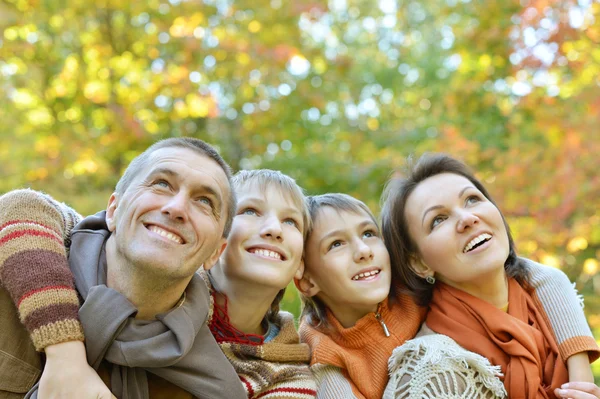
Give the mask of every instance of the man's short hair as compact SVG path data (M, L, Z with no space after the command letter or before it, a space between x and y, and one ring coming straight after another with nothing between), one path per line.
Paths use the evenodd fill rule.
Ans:
M120 196L124 193L141 170L143 170L147 165L152 153L163 148L185 148L207 157L215 161L223 170L227 178L229 186L229 194L227 204L226 220L225 222L223 236L227 237L230 231L233 218L235 214L236 202L235 192L232 186L232 175L230 167L213 147L205 142L199 139L188 137L177 137L160 140L156 142L135 158L131 162L118 182L115 188L115 193Z

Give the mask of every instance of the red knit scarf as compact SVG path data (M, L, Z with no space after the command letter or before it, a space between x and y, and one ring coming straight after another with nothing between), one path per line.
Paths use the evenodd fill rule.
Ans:
M262 345L264 342L264 336L255 334L246 334L235 327L230 323L230 319L227 312L227 296L220 294L224 299L223 307L219 305L216 291L212 291L211 294L214 305L214 312L209 327L215 339L219 344L224 342L241 344L258 345Z

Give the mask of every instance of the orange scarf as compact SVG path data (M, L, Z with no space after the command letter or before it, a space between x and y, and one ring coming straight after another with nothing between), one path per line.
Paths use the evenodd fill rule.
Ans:
M430 311L425 322L432 330L450 337L466 349L480 354L488 358L492 364L501 366L504 376L504 384L510 398L539 399L555 398L553 391L569 380L566 366L559 354L557 345L551 331L544 321L542 310L538 309L530 295L513 278L508 278L509 306L507 313L480 299L443 283L438 283L435 288Z
M379 310L381 318L385 323L390 333L389 337L385 336L383 328L376 318L374 313L370 313L359 320L353 327L344 328L328 309L327 313L328 321L331 327L327 329L315 328L304 320L301 322L299 330L302 342L308 343L312 352L311 365L318 364L332 365L341 368L351 387L356 398L362 399L381 398L384 392L388 379L388 360L394 348L401 345L407 340L413 338L418 331L424 318L425 308L418 307L411 297L405 294L399 294L395 300L389 304L387 298L381 305Z

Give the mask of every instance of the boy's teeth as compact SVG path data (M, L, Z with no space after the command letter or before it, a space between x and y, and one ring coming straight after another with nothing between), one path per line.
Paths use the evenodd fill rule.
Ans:
M150 225L149 230L159 235L177 243L182 244L183 242L182 238L161 228L157 226L151 226Z
M379 270L374 270L374 271L362 273L360 273L352 277L352 280L358 280L362 278L369 277L377 274L381 271Z
M278 253L277 252L264 249L253 249L255 250L251 250L251 252L262 256L269 257L274 259L281 260L281 255Z
M490 239L492 237L491 235L487 233L483 233L473 239L467 244L463 250L463 254L469 251L476 245L482 242L482 241Z

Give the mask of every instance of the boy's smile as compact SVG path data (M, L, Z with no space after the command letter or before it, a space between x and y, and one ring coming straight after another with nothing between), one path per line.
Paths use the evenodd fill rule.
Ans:
M319 210L314 222L314 228L307 242L305 255L306 259L305 278L310 279L316 288L309 296L315 296L322 300L343 326L349 326L368 313L375 311L378 304L386 298L389 293L391 278L389 255L381 237L377 225L366 212L350 212L338 210L325 205Z
M302 263L303 243L303 223L302 212L279 188L269 187L262 191L258 185L250 183L238 189L238 204L227 246L223 255L223 267L227 274L228 278L243 280L262 287L266 286L279 290L286 287L301 267Z

